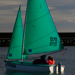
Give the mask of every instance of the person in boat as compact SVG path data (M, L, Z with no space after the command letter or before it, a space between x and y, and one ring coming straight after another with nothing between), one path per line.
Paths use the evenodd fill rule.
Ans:
M33 64L48 64L46 61L46 55L42 55L40 59L35 59L33 62Z
M55 63L54 58L53 58L50 56L48 56L48 60L46 62L50 65L54 65Z

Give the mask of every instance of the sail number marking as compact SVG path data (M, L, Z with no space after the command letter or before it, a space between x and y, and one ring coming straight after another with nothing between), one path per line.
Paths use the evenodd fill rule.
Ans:
M50 37L50 46L57 46L57 37Z

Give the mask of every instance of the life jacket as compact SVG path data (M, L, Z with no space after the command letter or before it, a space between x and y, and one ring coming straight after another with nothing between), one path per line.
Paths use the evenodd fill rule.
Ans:
M55 63L54 59L53 61L51 60L49 60L47 61L49 65L54 65Z

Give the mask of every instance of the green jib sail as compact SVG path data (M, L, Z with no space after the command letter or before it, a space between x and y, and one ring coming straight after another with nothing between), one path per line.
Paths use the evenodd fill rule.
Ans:
M23 53L28 54L44 53L51 52L64 49L64 48L61 42L60 38L58 34L55 26L51 16L45 0L28 0L27 14L26 17L26 23L25 38L24 50L25 52Z
M7 56L7 59L21 59L22 55L22 47L23 33L23 28L21 15L21 11L20 6L18 12L17 16L14 27L12 36L11 40L10 45Z

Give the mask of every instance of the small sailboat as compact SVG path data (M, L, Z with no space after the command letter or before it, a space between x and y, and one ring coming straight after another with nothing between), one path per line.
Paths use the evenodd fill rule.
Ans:
M14 28L11 40L10 46L8 51L7 58L8 60L6 60L4 61L6 66L6 69L9 70L23 71L40 72L52 72L50 73L59 72L64 72L64 67L65 66L56 64L54 65L38 64L34 64L31 62L26 62L22 60L28 56L26 55L37 54L44 53L53 52L60 51L64 49L64 46L63 46L60 38L57 31L51 16L45 0L28 0L27 2L27 6L25 20L24 28L24 32L23 33L23 28L21 14L21 10L19 6L19 9L16 20L14 27ZM9 59L13 59L11 61L9 61ZM16 60L14 61L12 61L14 58ZM22 59L21 61L18 60ZM17 59L18 61L16 61Z

